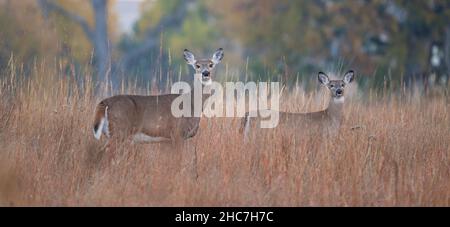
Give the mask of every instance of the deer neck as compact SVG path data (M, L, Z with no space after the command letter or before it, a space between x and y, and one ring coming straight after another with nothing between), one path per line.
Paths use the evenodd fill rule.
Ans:
M201 112L203 112L204 108L204 104L206 101L211 95L210 89L211 87L210 85L206 85L202 84L201 85L197 84L197 85L192 86L191 90L189 94L191 99L191 104L192 110L196 111L195 110L195 103L200 101L201 98ZM201 89L198 88L201 86Z
M344 100L345 100L343 96L342 97L336 98L334 97L330 100L329 105L326 111L327 111L327 113L331 118L334 121L339 122L341 119L343 114Z

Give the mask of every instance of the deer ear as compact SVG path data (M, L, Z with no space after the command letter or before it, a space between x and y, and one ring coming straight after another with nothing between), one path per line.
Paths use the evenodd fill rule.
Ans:
M223 58L224 57L224 53L223 48L219 48L213 55L212 59L211 60L214 64L218 64Z
M318 77L319 82L323 84L324 85L328 85L330 81L328 76L324 73L323 72L319 72Z
M353 81L354 77L354 72L355 71L351 70L347 72L344 77L344 82L347 84L351 83Z
M194 65L196 61L193 52L192 54L189 50L185 49L183 53L184 57L184 58L189 65Z

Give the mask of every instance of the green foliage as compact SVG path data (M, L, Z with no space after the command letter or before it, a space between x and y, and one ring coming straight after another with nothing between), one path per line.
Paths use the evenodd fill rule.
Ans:
M174 10L176 6L179 2L179 0L166 0L164 1L156 1L158 2L150 1L145 1L142 5L142 14L140 20L136 24L135 29L135 33L136 37L141 39L144 38L145 33L149 28L153 28L158 25L158 22L165 16L169 15Z

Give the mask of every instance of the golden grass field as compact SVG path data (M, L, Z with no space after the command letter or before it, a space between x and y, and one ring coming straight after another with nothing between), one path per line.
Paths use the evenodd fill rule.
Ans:
M92 119L95 106L106 95L94 95L88 75L79 83L74 83L74 77L60 75L58 70L49 70L42 66L36 66L35 72L26 80L13 73L4 73L0 82L0 205L9 206L450 206L450 98L441 94L426 97L420 94L411 95L407 92L396 95L384 95L368 94L368 98L352 97L347 98L345 110L346 120L338 137L333 140L325 140L321 138L306 138L303 143L290 147L280 146L280 138L273 134L259 137L247 144L243 143L238 131L238 121L231 119L202 119L199 134L178 149L159 144L141 145L122 144L111 154L106 154L99 149L106 141L96 142L92 134ZM319 110L324 106L314 93L291 92L283 95L281 109L289 111L308 111ZM121 92L128 93L143 93L131 86ZM112 157L113 163L105 163L107 156Z

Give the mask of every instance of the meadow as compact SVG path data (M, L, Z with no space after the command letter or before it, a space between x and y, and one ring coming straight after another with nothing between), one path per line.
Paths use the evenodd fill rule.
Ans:
M107 87L93 83L89 74L63 76L61 67L37 64L30 76L24 78L19 69L5 70L0 77L0 205L7 206L450 206L450 100L447 92L437 92L432 95L424 95L419 92L402 91L387 94L371 91L356 91L345 101L345 121L338 136L334 139L308 138L292 147L284 147L276 135L266 135L244 144L238 131L239 121L235 119L202 119L199 133L178 149L162 144L120 144L112 154L101 149L105 141L95 141L92 132L92 121L95 105L110 92ZM319 92L306 93L299 89L283 93L281 109L286 111L299 112L319 110L328 102L325 96ZM132 85L124 86L119 93L136 94L152 93ZM94 87L99 87L100 92L94 92ZM107 157L112 157L112 162L106 162Z

